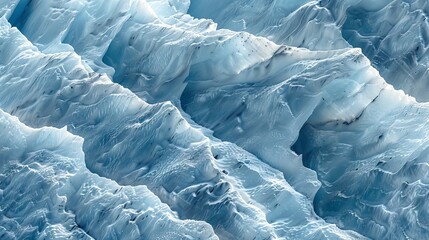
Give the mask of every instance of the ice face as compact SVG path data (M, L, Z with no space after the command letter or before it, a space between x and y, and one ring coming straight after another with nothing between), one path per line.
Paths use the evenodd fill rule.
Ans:
M428 110L427 104L418 104L410 100L407 96L387 87L354 119L350 120L338 119L333 121L319 122L309 121L301 131L300 138L296 145L296 151L304 154L303 158L306 166L310 167L318 172L319 178L324 183L315 198L314 205L317 213L329 221L348 229L353 229L359 232L366 232L366 236L376 239L383 238L420 238L428 234L425 222L427 218L426 203L427 160L427 131L428 125L425 116Z
M0 237L11 238L77 238L124 239L304 239L423 238L427 236L426 175L427 124L428 106L393 88L384 79L394 84L404 69L390 68L387 59L401 59L416 43L425 39L425 23L412 23L411 15L422 19L426 4L421 1L380 1L374 4L369 1L232 1L142 0L0 1L0 82L0 132L8 137L0 141L0 151L5 160L1 162ZM424 68L426 61L423 53L406 64L411 69ZM411 87L423 92L424 84L411 73ZM383 27L396 13L401 23L391 28ZM401 36L410 40L410 46L394 42ZM358 44L375 45L380 40L380 51ZM368 17L376 23L370 26L363 21ZM379 63L384 51L392 54ZM9 115L17 116L28 128ZM397 74L389 81L386 76Z

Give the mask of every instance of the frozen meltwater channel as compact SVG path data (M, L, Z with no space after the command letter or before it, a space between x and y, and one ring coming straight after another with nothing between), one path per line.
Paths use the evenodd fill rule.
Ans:
M160 239L364 239L423 239L429 236L427 154L429 108L386 83L384 79L420 100L425 98L426 35L425 16L427 5L424 1L369 1L301 1L238 0L234 1L189 0L0 0L0 110L0 133L7 137L0 139L0 239L31 238ZM410 40L410 46L394 41L399 37ZM367 17L376 24L366 24ZM198 19L194 16L214 19Z

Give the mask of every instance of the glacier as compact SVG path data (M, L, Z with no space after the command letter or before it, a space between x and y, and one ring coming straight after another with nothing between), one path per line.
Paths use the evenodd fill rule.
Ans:
M388 83L414 97L419 101L424 102L429 100L427 93L428 85L427 81L428 75L427 69L429 65L427 52L429 33L429 23L427 16L429 9L428 1L422 0L380 0L376 1L362 0L325 0L315 1L305 0L297 1L244 0L232 1L192 0L189 11L193 16L210 18L217 22L221 28L231 29L237 31L245 31L256 35L265 37L276 43L316 50L331 50L352 47L361 48L365 55ZM266 14L257 14L262 11Z
M122 186L111 180L103 178L91 172L86 168L82 149L83 139L69 133L64 129L57 129L49 127L38 129L32 129L19 122L17 118L0 111L1 130L5 135L1 142L2 148L0 152L2 161L0 168L2 205L0 223L0 235L2 239L95 239L90 235L105 239L134 239L147 238L170 239L175 238L186 239L217 239L211 226L203 222L187 220L180 220L175 213L144 186Z
M427 57L428 4L421 0L368 1L308 0L284 1L266 0L0 0L0 134L0 239L358 239L423 239L429 236L428 183L429 110L426 77L429 61Z

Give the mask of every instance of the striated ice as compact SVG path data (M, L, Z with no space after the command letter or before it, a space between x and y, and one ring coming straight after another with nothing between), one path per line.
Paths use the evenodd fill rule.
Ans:
M34 127L51 126L61 128L65 126L73 133L85 138L83 149L85 153L86 166L92 171L100 175L114 180L121 184L137 186L144 184L183 219L205 220L212 225L217 235L222 238L238 237L264 239L272 237L287 238L320 238L324 239L339 238L350 239L360 235L352 232L341 231L334 225L328 224L315 215L308 198L294 190L284 179L280 172L264 164L257 158L233 144L223 143L195 128L184 118L175 106L167 102L152 105L144 102L128 90L111 82L106 75L93 72L83 64L76 54L68 52L46 54L41 52L23 37L21 33L3 20L0 32L0 39L7 44L0 46L0 51L8 53L0 64L0 71L3 77L0 81L1 108L17 116L24 122Z
M188 220L179 220L176 215L151 192L144 186L121 186L113 181L101 177L88 171L85 166L84 157L82 150L83 139L69 133L64 129L56 129L47 127L39 129L32 129L19 122L17 118L0 111L0 130L4 134L0 142L0 194L1 200L0 223L0 239L63 239L67 238L76 239L140 239L144 238L165 239L217 239L211 226L206 223Z
M373 1L307 0L286 1L272 0L20 0L0 0L0 91L0 183L0 239L7 239L219 239L424 239L429 236L428 193L428 126L429 107L427 101L427 3L422 0Z
M429 34L429 20L427 16L429 9L429 2L422 0L402 0L398 1L384 0L371 1L367 0L349 1L351 0L293 1L250 0L226 1L201 0L192 0L188 12L194 16L214 19L220 27L240 31L246 31L256 35L263 36L279 44L284 44L316 50L328 50L344 48L351 46L361 48L387 82L411 95L419 101L425 101L429 100L427 92L429 88L428 75L429 60L427 51ZM254 13L262 11L266 13L262 15Z

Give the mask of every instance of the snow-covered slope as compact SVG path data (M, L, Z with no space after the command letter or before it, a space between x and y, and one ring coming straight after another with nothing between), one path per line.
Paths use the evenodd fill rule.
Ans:
M212 19L219 24L219 28L231 29L237 31L245 31L259 36L263 36L279 44L284 44L299 47L303 47L315 50L325 50L346 48L350 45L341 37L341 32L335 24L335 19L327 8L322 7L320 3L325 1L299 0L288 1L274 0L244 0L230 1L224 0L220 1L208 0L192 0L188 10L189 14L196 17Z
M319 215L343 228L352 229L374 239L421 239L429 235L428 228L428 212L427 207L428 183L427 167L429 163L427 150L429 145L428 138L429 127L427 120L429 113L429 106L425 104L418 104L402 93L396 91L389 87L385 87L371 103L353 118L343 118L319 115L330 105L321 107L318 114L313 116L301 131L300 138L295 147L298 153L303 153L305 165L317 171L320 179L323 183L321 189L316 196L314 206Z
M405 91L424 98L425 82L412 74L400 81L403 69L390 64L388 59L400 59L407 54L408 45L394 42L401 36L417 44L425 39L425 24L418 24L403 36L403 31L415 18L424 14L426 4L422 1L380 1L375 5L367 1L305 1L239 0L235 1L201 0L71 0L0 0L0 102L0 133L11 136L0 142L0 152L5 160L0 163L1 190L0 207L0 237L27 237L125 239L361 239L367 237L378 239L418 239L428 236L426 165L428 104L422 104L386 83L382 76L397 87L408 86ZM422 49L419 61L395 62L411 69L424 69L427 60ZM390 29L383 25L393 21L391 15L398 15L402 31ZM362 24L368 15L376 23L370 26ZM43 219L31 217L33 212L44 212ZM28 128L7 114L17 116ZM384 52L395 54L380 60Z

